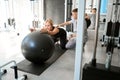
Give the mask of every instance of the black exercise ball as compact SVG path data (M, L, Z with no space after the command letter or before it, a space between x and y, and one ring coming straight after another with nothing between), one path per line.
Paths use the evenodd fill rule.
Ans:
M21 46L22 53L24 57L28 60L33 63L42 63L49 59L52 55L55 47L54 46L54 42L52 38L48 34L44 34L37 31L35 32L33 32L27 35L23 40Z

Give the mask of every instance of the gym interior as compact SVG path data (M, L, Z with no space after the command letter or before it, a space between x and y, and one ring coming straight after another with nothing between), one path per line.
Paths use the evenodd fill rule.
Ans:
M120 80L120 0L0 0L0 57L0 80ZM59 38L56 43L53 43L48 35L40 35L39 39L39 31L30 32L32 28L40 28L44 25L44 21L48 18L51 18L56 26L61 23L68 21L72 19L71 14L72 10L76 8L78 9L77 29L76 38L76 44L75 48L71 49L61 49L59 45L60 43ZM84 34L84 17L86 12L88 15L92 14L92 8L96 8L95 18L94 23L95 23L94 28L87 27L88 39L83 50L83 43L82 45ZM67 32L67 39L73 31L73 27L72 23L71 25L63 26L61 27ZM40 48L40 46L44 46L46 48ZM34 47L38 50L36 51L32 48ZM47 56L49 56L45 59L42 59ZM36 57L39 56L39 59ZM33 39L33 41L29 39ZM40 52L40 54L36 52ZM92 25L92 20L91 23Z

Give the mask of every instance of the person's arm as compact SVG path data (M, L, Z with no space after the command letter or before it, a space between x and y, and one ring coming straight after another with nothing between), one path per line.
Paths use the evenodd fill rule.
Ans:
M42 33L45 33L50 35L54 35L58 33L59 31L60 30L56 27L55 26L54 30L51 31L46 29L47 28L43 28L39 31Z
M67 22L62 23L57 26L62 27L60 26L64 27L66 25L68 25L72 23L71 21L67 21Z

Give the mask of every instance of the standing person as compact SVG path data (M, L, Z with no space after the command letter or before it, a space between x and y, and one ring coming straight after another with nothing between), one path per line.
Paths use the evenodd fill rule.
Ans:
M77 21L78 9L76 8L72 10L72 20L59 24L59 26L63 26L71 24L73 24L73 34L71 34L71 37L68 41L66 45L66 48L69 49L75 48L76 44L76 39L77 25ZM84 46L87 41L88 36L87 33L87 28L86 21L84 21L84 32L83 45ZM79 26L80 26L80 25L79 24Z
M95 29L96 17L96 13L97 9L95 8L92 9L92 14L90 14L88 15L90 20L91 20L91 26L90 24L89 29L93 29L94 30Z
M54 42L58 41L58 37L60 40L60 45L62 49L67 49L65 47L67 40L67 35L65 30L64 29L53 26L53 21L50 19L46 19L46 20L43 27L40 31L40 32L49 34L50 35L51 35L54 41Z
M85 13L85 18L87 25L87 27L88 29L91 23L91 20L90 20L88 15L89 14Z

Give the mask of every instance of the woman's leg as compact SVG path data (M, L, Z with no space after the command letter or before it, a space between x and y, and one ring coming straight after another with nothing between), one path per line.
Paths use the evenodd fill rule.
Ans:
M60 37L60 45L62 49L66 49L65 46L67 42L66 36L65 35L62 37Z
M65 46L67 42L67 34L65 30L63 29L60 30L61 34L59 37L60 39L60 45L62 49L66 49Z
M76 37L71 38L67 43L66 46L67 49L74 49L76 45Z

